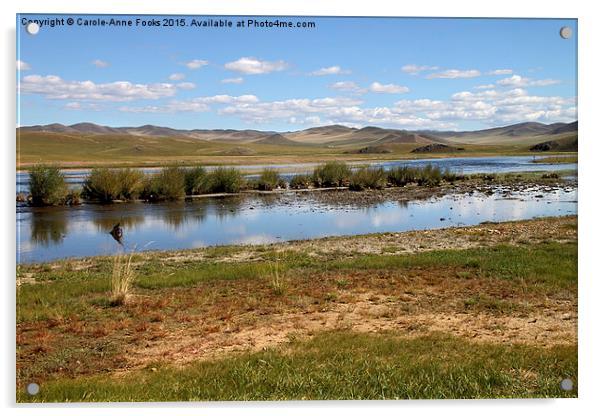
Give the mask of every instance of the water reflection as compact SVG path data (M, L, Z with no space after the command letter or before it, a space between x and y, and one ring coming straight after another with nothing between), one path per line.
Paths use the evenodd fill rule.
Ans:
M38 245L42 247L47 247L50 245L56 245L62 242L67 232L67 214L65 213L49 217L42 212L32 213L30 220L31 240L32 245Z
M128 248L161 250L178 249L228 244L262 244L288 240L313 238L336 235L349 235L437 228L475 224L484 221L504 221L546 216L576 214L577 190L570 188L547 191L543 188L535 187L529 190L509 192L503 188L491 195L476 192L417 201L391 201L367 206L323 203L325 199L306 195L288 194L281 197L270 195L217 198L202 198L174 203L137 203L105 206L91 205L69 208L42 208L20 207L17 211L19 262L33 262L69 257L114 254L118 247L109 232L117 222L123 229L124 246Z

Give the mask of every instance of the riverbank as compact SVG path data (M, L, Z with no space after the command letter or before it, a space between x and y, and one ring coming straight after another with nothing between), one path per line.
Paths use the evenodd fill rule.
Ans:
M577 380L577 218L573 216L423 231L330 238L253 246L225 246L190 250L134 254L132 260L136 278L128 300L121 306L109 306L112 257L93 257L17 267L17 356L19 401L348 399L510 397L575 397L578 391L563 392L557 383L568 377ZM31 398L20 392L33 379L41 385L41 394ZM460 385L450 380L466 380Z

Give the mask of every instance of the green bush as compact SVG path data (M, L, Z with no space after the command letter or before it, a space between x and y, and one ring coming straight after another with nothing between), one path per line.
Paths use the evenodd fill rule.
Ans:
M387 175L387 179L390 184L394 186L398 186L402 187L410 183L414 183L416 181L417 173L417 169L406 166L400 166L402 167L397 167L390 170Z
M442 178L447 182L452 183L458 180L462 180L463 179L463 175L457 174L448 169L446 169L442 174Z
M241 172L234 168L230 168L218 167L208 175L208 191L212 193L235 193L240 191L245 186L245 180Z
M382 167L376 168L372 168L362 167L355 171L351 176L349 186L351 190L378 189L383 189L387 183L387 175Z
M316 187L323 187L346 186L348 185L351 174L350 168L343 162L338 162L328 162L315 168L313 174L313 182Z
M278 172L274 169L270 168L265 168L261 173L259 178L257 182L257 189L262 190L272 190L278 187L283 185L283 182Z
M143 172L138 169L127 168L116 170L116 174L121 186L119 195L119 199L130 200L137 199L143 189L145 176Z
M293 177L290 182L290 187L293 189L306 189L310 187L313 183L313 179L312 175L301 174Z
M421 186L438 186L443 178L443 175L440 168L429 164L423 167L413 167L403 166L392 169L388 172L387 178L390 184L394 186L404 186L411 183L415 183ZM448 171L450 179L452 174Z
M186 172L183 168L177 167L167 167L155 174L148 175L145 180L145 184L142 194L143 199L150 201L175 200L182 198L186 195Z
M421 186L427 186L431 187L434 186L438 186L441 182L442 178L442 174L440 168L429 164L423 168L418 169L418 175L416 179L417 184Z
M30 185L31 201L32 205L38 206L51 205L59 205L65 203L65 198L68 192L64 175L57 166L36 165L29 170Z
M207 192L208 186L208 175L206 171L203 167L199 166L194 168L190 169L185 172L185 191L186 195L198 195Z
M144 181L144 175L140 170L128 168L122 169L94 168L85 180L83 188L83 194L86 198L98 200L102 202L107 203L120 199L127 200L131 200L137 198L142 189Z
M65 205L71 205L71 206L75 205L79 205L82 203L81 198L81 191L77 189L73 189L75 190L69 190L65 198Z

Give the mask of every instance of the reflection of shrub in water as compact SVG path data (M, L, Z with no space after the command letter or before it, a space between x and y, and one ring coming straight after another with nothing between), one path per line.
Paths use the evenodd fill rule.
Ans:
M133 215L129 214L126 216L94 216L91 220L94 224L99 232L107 232L112 229L115 224L119 223L121 227L125 229L132 228L139 224L143 223L145 219L144 213L140 213L139 215Z
M211 198L211 205L213 205L213 212L217 219L222 220L235 216L239 213L244 202L247 201L247 198L238 196L227 196L229 197L217 198ZM253 204L251 202L251 207Z
M31 241L42 246L48 246L61 243L67 232L67 223L66 218L67 212L54 212L50 219L47 212L32 212L30 229L31 231Z

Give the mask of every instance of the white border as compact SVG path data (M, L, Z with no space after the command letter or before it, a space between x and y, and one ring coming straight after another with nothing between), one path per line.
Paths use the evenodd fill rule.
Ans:
M246 404L213 403L149 405L144 411L148 415L163 415L169 407L178 407L182 414L237 414L243 412L255 415L325 413L340 411L353 415L375 410L384 414L397 414L408 412L459 414L493 415L519 412L542 413L547 415L588 414L600 403L601 370L600 347L600 297L602 293L602 270L596 260L600 231L597 196L601 189L600 160L602 156L600 92L600 52L602 25L593 1L542 1L508 0L493 2L461 0L424 0L392 3L382 0L375 0L353 3L343 0L246 0L214 1L168 0L161 2L126 2L122 0L92 0L73 2L65 0L21 0L17 3L3 2L1 18L4 35L2 77L4 96L1 184L6 201L2 206L2 257L4 269L2 299L4 336L0 342L2 365L0 388L5 414L37 414L44 413L56 415L106 415L108 411L115 415L129 414L140 411L145 405L86 406L84 410L76 406L23 407L14 405L15 299L15 212L12 204L15 188L15 67L15 13L83 13L280 15L483 17L551 17L579 19L579 128L580 132L579 175L579 399L555 400L437 401L373 402L250 403Z

